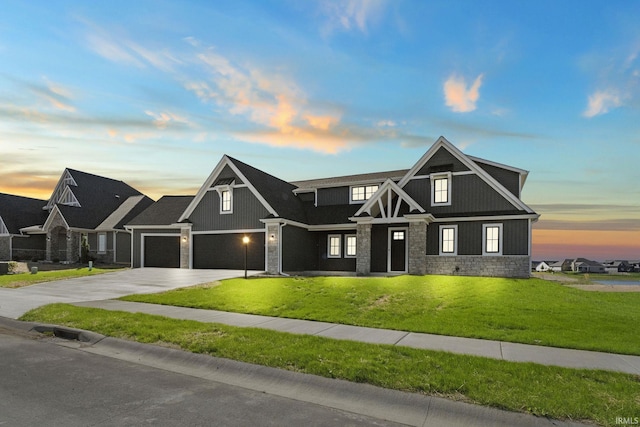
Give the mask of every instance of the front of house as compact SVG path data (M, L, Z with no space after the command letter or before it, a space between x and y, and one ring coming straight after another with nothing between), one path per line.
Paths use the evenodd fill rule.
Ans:
M466 155L441 136L411 169L295 182L286 182L228 156L223 157L194 197L162 198L126 226L132 236L132 267L220 268L243 269L246 254L248 268L273 274L311 272L341 272L368 275L373 273L446 274L516 277L529 277L531 266L531 224L540 217L519 199L528 173L523 170ZM249 243L243 243L243 237L249 237Z

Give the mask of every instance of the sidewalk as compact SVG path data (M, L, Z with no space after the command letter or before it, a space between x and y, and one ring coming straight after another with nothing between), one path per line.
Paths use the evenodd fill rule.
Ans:
M478 339L455 337L344 325L313 321L262 316L227 312L112 300L102 300L75 303L77 306L151 314L173 318L223 324L242 327L253 327L298 334L305 334L337 339L379 344L386 344L472 355L516 362L531 362L539 364L585 369L599 369L640 375L640 356L623 355L589 351L556 348Z

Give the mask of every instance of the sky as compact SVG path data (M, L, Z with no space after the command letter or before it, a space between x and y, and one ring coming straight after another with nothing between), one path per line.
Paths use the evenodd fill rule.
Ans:
M47 199L65 168L72 168L124 181L156 200L163 195L195 194L224 153L287 181L410 168L441 135L468 154L530 171L521 199L541 215L533 230L533 259L555 260L576 257L599 259L640 259L640 2L623 0L593 1L431 1L405 0L117 1L101 2L4 0L0 17L0 192Z

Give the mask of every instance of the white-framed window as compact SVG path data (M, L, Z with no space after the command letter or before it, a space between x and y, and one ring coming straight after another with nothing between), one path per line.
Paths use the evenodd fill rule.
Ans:
M328 258L341 258L341 235L328 235L328 247L327 254Z
M483 255L502 255L503 239L503 224L483 224Z
M405 232L404 230L401 230L397 231L393 231L392 234L392 240L398 241L405 240Z
M457 225L441 225L439 228L439 255L457 255Z
M431 183L431 205L451 205L451 174L452 173L448 172L443 174L435 174L431 175L430 179Z
M219 208L220 214L229 214L233 213L233 191L231 186L227 185L218 187L215 188L219 196L219 203L220 201Z
M356 235L346 235L345 238L345 257L347 258L351 258L356 257L357 253L357 239Z
M102 254L106 253L107 249L107 237L106 233L98 233L97 236L97 253Z
M370 185L354 186L350 187L350 203L363 203L371 197L378 189L380 185L374 184L375 185Z

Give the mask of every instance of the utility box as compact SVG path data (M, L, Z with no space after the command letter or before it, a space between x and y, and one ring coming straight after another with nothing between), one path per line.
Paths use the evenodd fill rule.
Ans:
M0 275L3 275L8 274L8 263L0 263Z

